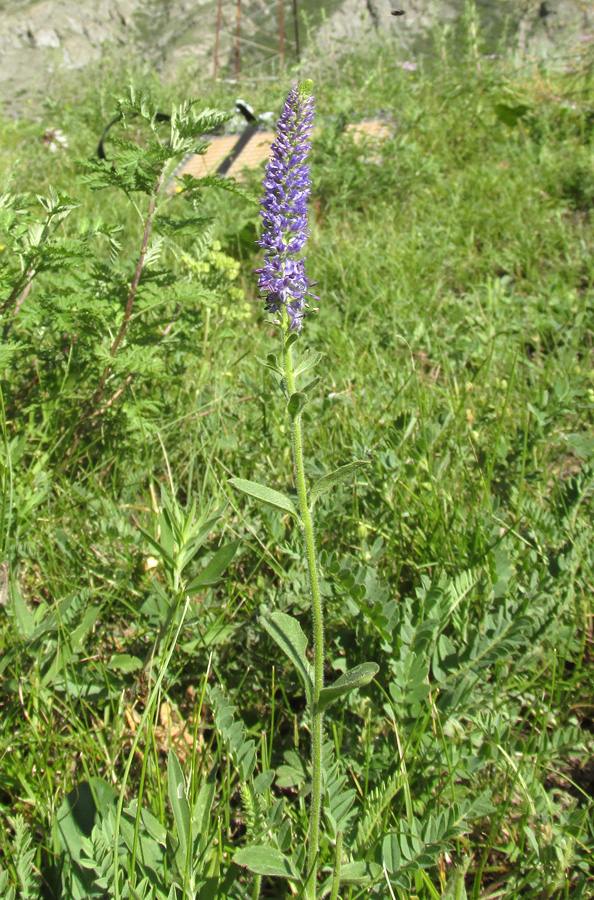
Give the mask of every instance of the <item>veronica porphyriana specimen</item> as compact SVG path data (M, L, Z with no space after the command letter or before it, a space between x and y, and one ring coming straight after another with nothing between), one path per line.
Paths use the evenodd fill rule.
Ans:
M308 393L320 379L311 380L301 392L296 389L296 379L311 370L320 359L320 354L304 353L295 366L291 351L301 331L313 284L307 276L302 252L308 237L307 202L310 191L308 156L314 113L313 82L308 80L293 88L285 101L264 179L265 196L261 199L263 230L260 245L264 250L264 265L257 270L259 289L265 298L266 310L273 313L282 337L282 358L269 353L266 365L280 376L280 384L291 420L294 472L299 503L297 509L290 498L259 483L233 478L230 483L251 496L289 513L297 522L301 530L312 600L313 664L306 655L307 639L298 620L276 610L262 624L295 665L305 686L311 731L311 766L312 784L310 817L307 838L307 860L302 882L305 900L316 900L322 796L322 754L324 710L337 698L371 681L378 670L376 663L364 663L345 673L329 687L324 687L324 626L312 513L316 499L368 461L357 460L323 477L308 490L305 476L302 431L302 412L308 401ZM259 875L272 873L263 864L262 848L247 847L238 852L233 859ZM340 877L340 838L336 846L335 897ZM274 851L274 867L278 875L279 851ZM260 892L257 882L255 896ZM287 859L287 871L292 866Z
M263 231L259 245L265 249L265 265L256 271L259 276L259 288L266 298L266 310L275 313L284 308L291 330L300 331L310 282L305 271L305 258L299 257L309 235L307 224L307 201L310 191L309 167L307 160L314 114L314 101L311 92L313 82L307 81L292 89L285 102L277 128L276 139L273 143L264 181L265 195L261 200Z

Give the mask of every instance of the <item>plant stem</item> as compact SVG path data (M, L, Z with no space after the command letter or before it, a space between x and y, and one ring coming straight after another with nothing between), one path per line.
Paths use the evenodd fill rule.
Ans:
M312 600L314 667L314 688L311 715L312 747L312 792L305 895L306 900L316 900L322 785L322 761L323 715L318 709L318 700L323 687L324 639L322 600L320 594L313 523L308 501L303 458L301 409L292 418L293 455L304 543L306 555ZM283 327L284 337L284 373L289 397L295 393L295 382L293 372L291 342L288 338L288 324L285 320Z
M7 339L13 324L14 317L16 317L30 290L33 282L34 272L33 272L19 298L17 299L13 314L13 318L6 323L3 333L2 340L4 343Z
M341 859L343 840L343 832L339 831L337 835L336 844L336 848L335 865L333 875L333 879L332 890L330 900L337 900L340 883Z
M126 794L127 783L135 753L144 731L145 726L150 716L154 713L154 709L162 683L166 674L184 624L186 614L189 607L189 597L186 598L182 611L181 619L174 638L163 661L154 686L147 701L145 709L137 728L124 769L120 794L116 808L114 830L113 855L114 900L120 900L121 896L119 885L119 842L121 821ZM181 593L175 609L179 608L182 597Z
M114 358L127 329L131 316L134 302L143 267L152 225L154 211L157 198L163 184L166 172L166 166L163 167L160 174L150 199L139 257L129 294L121 327L110 348L110 356ZM103 391L110 369L108 364L104 369L98 386L93 398L93 405L97 402Z

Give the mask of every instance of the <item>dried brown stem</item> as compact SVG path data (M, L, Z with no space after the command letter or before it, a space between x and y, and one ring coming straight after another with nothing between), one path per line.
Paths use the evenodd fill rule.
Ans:
M20 296L16 302L13 314L13 318L6 323L3 332L3 342L7 340L15 317L18 313L30 290L33 282L33 276L32 274ZM11 302L12 293L2 308L2 312L7 308L7 304ZM22 282L22 280L17 287L18 288Z
M17 304L17 311L27 294L36 271L32 268L28 268L19 279L10 295L0 308L0 313L4 313L14 303L22 290L23 284L27 284L20 299Z
M117 336L113 342L110 351L110 357L114 357L127 329L131 316L135 297L143 267L152 225L154 210L157 196L162 186L165 174L165 166L160 175L150 200L140 253L126 306L123 323ZM103 391L111 367L107 365L104 370L97 389L93 398L93 405L96 404Z
M118 398L125 390L134 377L131 373L126 380L125 384L116 391L108 401L99 409L94 412L91 417L93 419L98 416L103 415L106 411Z

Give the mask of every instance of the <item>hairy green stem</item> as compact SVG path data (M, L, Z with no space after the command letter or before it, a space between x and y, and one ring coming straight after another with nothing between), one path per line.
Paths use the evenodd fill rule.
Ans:
M322 790L322 761L323 715L318 708L318 700L323 687L324 637L322 600L320 594L313 523L308 501L303 458L301 409L292 418L293 455L303 535L312 600L314 668L314 687L311 711L312 753L312 792L305 893L306 900L316 900ZM293 372L291 342L288 338L288 323L284 323L284 367L286 386L289 397L295 393L295 382Z

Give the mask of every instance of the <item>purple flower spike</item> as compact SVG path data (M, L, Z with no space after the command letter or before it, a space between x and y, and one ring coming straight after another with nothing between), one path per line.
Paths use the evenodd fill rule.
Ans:
M305 258L298 258L309 235L307 224L307 201L310 191L309 166L307 162L314 113L313 82L308 80L293 88L286 99L277 128L276 139L271 146L271 156L266 168L264 181L265 195L261 200L263 228L262 238L258 243L265 251L263 268L256 270L260 292L265 296L266 310L276 314L284 305L289 317L291 330L300 331L308 294L317 299L308 289L313 284L305 273Z

